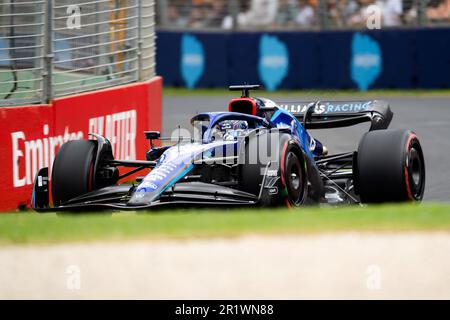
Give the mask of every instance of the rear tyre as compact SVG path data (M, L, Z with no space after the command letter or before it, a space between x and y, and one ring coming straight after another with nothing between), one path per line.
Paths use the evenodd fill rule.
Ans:
M305 201L307 190L307 176L304 161L301 150L297 144L292 141L289 134L267 132L258 136L251 137L245 148L245 163L241 165L241 190L257 195L258 197L261 191L261 196L260 202L262 206L277 206L282 205L290 207L293 206L300 206ZM271 188L261 190L261 185L267 167L267 173L265 184L271 186ZM271 143L272 139L276 139L275 143ZM266 167L270 160L271 162L270 166ZM270 150L273 146L276 150Z
M280 168L281 170L280 174L281 180L281 188L282 192L279 201L289 207L293 206L295 207L300 206L304 202L306 195L306 188L307 184L306 173L306 166L301 156L298 147L294 144L288 142L285 144L285 148L282 153L280 158L281 164Z
M89 140L79 140L75 141L70 141L62 145L55 158L52 171L52 193L54 206L61 206L69 200L87 193L93 190L93 174L96 146L96 142Z
M418 201L422 200L425 186L425 163L422 148L416 134L408 130L379 130L369 132L364 135L359 144L356 162L356 168L354 166L356 191L359 193L361 202L368 203Z

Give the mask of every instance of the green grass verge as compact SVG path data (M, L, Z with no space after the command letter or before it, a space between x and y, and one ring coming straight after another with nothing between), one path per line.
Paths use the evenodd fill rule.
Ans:
M247 234L305 234L325 232L358 231L362 232L371 231L377 232L384 231L450 231L450 205L440 204L425 204L421 205L388 205L367 207L313 208L304 208L296 210L276 209L198 210L159 211L151 214L122 213L110 215L101 214L81 215L66 215L27 213L4 214L0 216L0 244L34 244L72 242L81 242L97 240L112 240L117 241L141 239L178 239L212 237L232 237Z
M356 99L361 98L392 97L450 97L450 89L415 89L411 90L389 89L370 90L365 92L354 90L308 90L279 90L272 92L262 91L254 95L268 97L296 97L301 96L306 97L329 98L347 98L350 96ZM204 89L190 89L169 87L165 87L163 91L165 97L172 96L176 97L195 96L223 96L236 97L239 93L229 91L225 89L218 88Z

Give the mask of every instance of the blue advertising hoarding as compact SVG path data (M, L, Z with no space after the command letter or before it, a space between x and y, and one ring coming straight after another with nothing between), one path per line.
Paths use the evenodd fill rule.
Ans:
M450 29L446 28L436 29L401 29L366 31L342 31L268 32L189 32L159 31L157 39L157 73L164 78L165 85L190 88L202 88L225 87L231 84L247 83L262 83L267 90L288 89L354 89L363 90L383 88L450 88Z

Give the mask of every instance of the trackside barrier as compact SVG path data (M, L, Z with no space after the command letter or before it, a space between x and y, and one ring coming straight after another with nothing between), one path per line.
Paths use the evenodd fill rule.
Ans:
M230 84L243 83L261 83L269 90L298 88L339 89L357 89L362 90L384 88L450 88L450 28L434 28L432 29L394 29L367 31L346 31L264 32L195 32L157 31L157 73L164 77L164 85L194 88L224 87Z
M150 81L131 84L99 91L55 99L50 105L31 106L0 108L0 142L0 162L2 166L3 172L0 176L0 211L12 210L29 206L34 176L39 168L51 165L58 149L66 141L77 139L88 138L88 133L92 132L102 134L112 141L114 156L121 159L144 159L147 146L143 131L150 129L155 130L161 130L162 78L156 77Z

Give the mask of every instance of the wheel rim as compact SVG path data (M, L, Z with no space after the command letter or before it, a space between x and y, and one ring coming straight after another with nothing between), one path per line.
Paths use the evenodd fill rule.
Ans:
M409 183L411 190L412 195L415 200L419 200L422 198L424 181L424 169L423 162L419 152L414 146L410 148L408 155L408 164L409 162L408 171L408 177Z
M303 174L301 164L298 158L294 152L288 152L286 159L286 173L285 171L286 179L286 186L288 194L289 202L294 205L300 205L303 199Z

